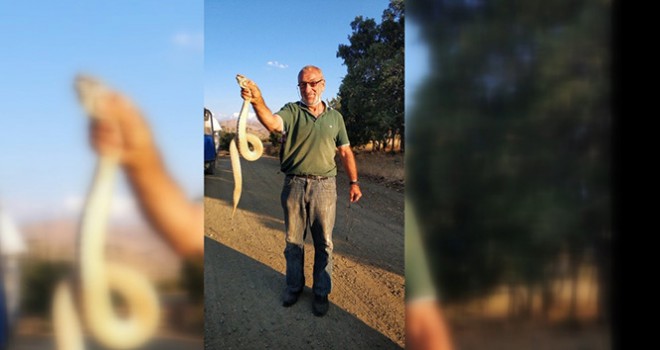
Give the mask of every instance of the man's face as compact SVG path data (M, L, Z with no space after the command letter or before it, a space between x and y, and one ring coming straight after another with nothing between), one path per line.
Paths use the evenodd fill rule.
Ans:
M298 88L299 88L302 100L307 106L314 106L321 102L321 96L325 87L325 82L322 74L318 71L314 69L309 69L301 72L298 77Z

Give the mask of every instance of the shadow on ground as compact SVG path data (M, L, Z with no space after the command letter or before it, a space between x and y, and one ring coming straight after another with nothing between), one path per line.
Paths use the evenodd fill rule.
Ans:
M284 276L271 268L205 236L205 349L304 349L402 349L397 344L332 303L332 293L330 310L325 317L316 317L311 312L312 294L310 289L306 288L297 304L287 308L282 307L280 299L284 286Z

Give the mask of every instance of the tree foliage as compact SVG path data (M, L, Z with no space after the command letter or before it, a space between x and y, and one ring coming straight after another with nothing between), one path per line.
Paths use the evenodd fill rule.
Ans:
M372 19L359 16L351 23L352 33L349 37L349 45L340 44L336 56L343 59L347 69L347 74L343 79L339 92L339 98L341 102L341 111L345 118L348 134L353 144L358 145L365 144L372 140L380 140L388 129L404 131L404 4L402 0L392 0L388 8L383 11L381 24Z
M232 140L236 137L236 133L234 132L225 132L221 134L221 135L219 143L219 149L229 151L229 147Z
M52 298L56 285L72 272L72 264L67 262L54 262L42 260L24 261L22 268L23 269L21 287L22 292L21 297L21 312L30 315L47 316L50 310Z
M187 258L182 260L180 275L181 287L187 292L190 299L193 303L202 304L204 300L204 262L203 258L196 257L194 258Z
M433 72L424 82L409 120L407 165L409 189L419 208L426 208L420 214L433 254L437 277L446 300L453 300L487 294L492 288L503 284L539 287L551 278L557 260L562 254L567 255L574 271L587 259L600 268L601 300L607 301L611 235L609 142L611 137L609 28L610 2L597 0L571 1L444 1L416 0L408 3L409 15L418 22L429 45Z

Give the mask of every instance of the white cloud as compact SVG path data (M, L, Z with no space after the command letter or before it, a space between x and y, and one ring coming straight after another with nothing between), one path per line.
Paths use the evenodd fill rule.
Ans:
M266 63L270 66L282 69L288 68L288 66L289 65L280 63L277 61L269 61Z
M140 213L135 198L131 196L119 196L113 199L111 211L111 219L116 220L120 222L136 220L136 219L140 218Z
M139 209L133 196L120 195L114 194L111 200L111 204L109 216L109 220L128 221L134 220L140 216ZM67 217L83 215L82 214L86 198L84 197L74 195L70 195L65 197L60 211L55 211L55 215L61 215Z
M63 197L57 198L48 197L44 198L16 198L8 200L4 208L9 209L16 222L20 224L25 223L31 223L45 221L55 219L75 219L79 217L84 203L84 197L73 195L68 195Z
M139 217L140 213L134 198L132 196L118 195L114 195L111 199L111 206L109 215L110 220L125 221L130 221ZM64 199L63 207L65 215L81 215L82 213L86 198L72 195Z
M173 35L172 41L175 45L180 47L189 49L202 50L204 41L202 34L193 34L185 32L180 32Z
M249 112L248 115L248 119L252 118L256 118L256 114L253 112ZM238 118L240 113L238 112L234 112L232 115L232 117L236 119Z
M63 201L63 208L65 213L68 214L78 213L81 212L83 203L84 203L84 198L80 196L72 195L68 195L70 196L65 197Z
M30 199L25 198L8 200L4 203L0 203L0 210L10 213L15 222L20 224L27 223L31 223L56 219L77 220L81 217L85 203L86 197L81 195L72 194L57 198L50 198ZM109 216L109 221L122 223L131 222L136 222L142 220L142 215L133 194L113 194Z

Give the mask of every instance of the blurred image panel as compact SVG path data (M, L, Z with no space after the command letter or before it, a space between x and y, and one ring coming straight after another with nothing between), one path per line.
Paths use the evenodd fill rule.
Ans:
M613 241L618 234L613 217L613 132L614 112L612 102L613 2L607 0L553 1L410 0L406 2L406 115L407 149L406 160L407 194L414 208L435 291L457 349L611 349L616 343L613 312Z
M0 3L0 41L4 42L0 60L0 257L0 349L56 349L57 326L52 314L56 285L67 280L75 291L80 285L80 272L92 259L83 258L82 227L101 156L93 144L91 112L81 104L73 82L82 74L99 79L131 105L131 113L116 113L118 100L106 104L104 115L114 118L122 114L124 119L137 118L144 133L123 142L149 147L154 160L132 167L159 185L162 174L175 191L165 191L162 186L157 198L162 203L184 202L193 206L200 203L203 190L199 133L202 102L203 38L203 1L85 1L64 0L56 2L32 1ZM107 208L107 216L89 216L90 223L102 231L98 254L91 254L95 264L121 263L143 276L156 291L158 326L140 349L201 349L203 345L203 279L201 259L188 257L154 221L145 206L144 199L132 177L126 158L122 158L107 185L110 191L103 201ZM124 319L134 312L125 294L104 290L117 319ZM82 339L87 348L97 348L99 343L84 317L79 313L83 323ZM203 224L199 215L199 232L190 231L188 239L202 242ZM186 210L167 215L174 223L190 216ZM93 267L93 276L106 278L106 270ZM131 289L132 283L120 282L112 288ZM96 309L100 303L92 302L81 309ZM112 324L99 322L101 333ZM75 293L72 300L78 304L83 298ZM138 301L137 309L145 305Z

